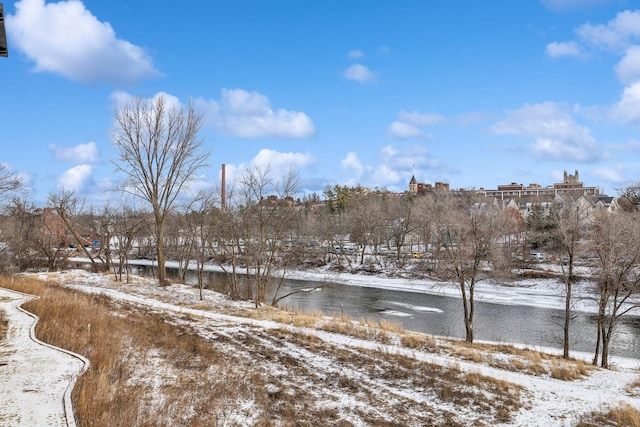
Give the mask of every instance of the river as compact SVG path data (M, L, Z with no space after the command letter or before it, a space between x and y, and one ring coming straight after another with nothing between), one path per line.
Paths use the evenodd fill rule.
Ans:
M297 294L288 298L282 305L305 310L320 310L327 314L346 314L356 319L363 318L382 319L400 322L405 329L441 336L464 338L465 334L462 300L458 298L412 292L336 284L308 294ZM562 348L563 338L564 311L521 305L506 305L475 301L474 335L476 340ZM621 318L617 326L617 331L610 348L611 354L627 357L640 358L640 316L626 316ZM595 316L587 313L575 312L570 327L570 349L576 351L593 352L595 347L596 329ZM310 287L310 282L289 280L281 292Z
M405 291L337 284L330 284L315 292L294 294L281 302L280 306L309 311L319 310L328 315L343 314L356 319L366 318L399 322L407 330L448 337L465 338L461 298ZM524 305L509 305L475 301L474 339L478 340L558 348L562 348L564 316L564 310L543 308ZM609 351L613 355L640 359L640 316L626 315L620 319ZM592 353L595 347L596 331L595 315L574 311L570 328L570 350ZM281 295L291 291L313 287L315 282L288 279L280 291ZM211 272L208 280L215 282L222 279L221 274ZM187 282L195 282L191 277Z

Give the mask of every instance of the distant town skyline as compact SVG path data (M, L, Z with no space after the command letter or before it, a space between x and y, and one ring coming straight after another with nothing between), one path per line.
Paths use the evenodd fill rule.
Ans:
M115 108L135 96L150 98L163 94L171 105L186 107L190 103L204 117L201 135L212 155L209 166L197 179L191 191L220 185L223 162L229 184L248 167L271 167L275 174L284 174L292 167L301 171L301 193L320 193L328 185L359 185L405 192L413 174L422 182L445 182L452 188L492 188L512 182L547 185L562 181L564 171L580 170L581 180L613 196L616 188L640 181L640 9L631 0L529 0L518 2L423 2L414 0L355 2L301 2L290 0L271 3L256 0L202 2L184 5L160 1L64 1L22 0L3 2L9 55L0 59L0 75L5 83L0 104L0 162L22 178L35 201L42 203L50 192L63 187L96 204L109 199L121 179L110 162L117 157L110 140Z

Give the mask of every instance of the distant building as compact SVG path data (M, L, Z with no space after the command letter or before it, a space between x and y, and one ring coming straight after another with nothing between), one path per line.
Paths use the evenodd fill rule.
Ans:
M434 186L429 183L419 183L413 175L409 183L409 193L413 195L417 195L424 194L430 192L448 192L450 189L448 183L440 182L435 182Z
M498 186L497 190L486 190L481 188L477 193L489 197L494 197L502 199L517 197L540 196L561 196L565 195L580 196L595 196L600 194L599 187L585 187L579 179L578 171L576 170L574 175L568 174L565 170L563 183L555 183L551 186L547 187L542 187L538 184L530 184L527 186L513 182L510 184Z

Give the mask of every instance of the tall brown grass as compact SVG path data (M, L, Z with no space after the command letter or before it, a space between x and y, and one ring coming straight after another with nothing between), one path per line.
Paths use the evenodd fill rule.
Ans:
M72 395L79 426L211 426L234 425L237 419L251 419L256 426L285 425L314 426L319 422L332 425L349 425L341 413L317 405L318 396L331 399L333 394L324 395L333 385L353 395L356 400L369 399L371 411L355 408L356 417L371 425L388 425L388 415L382 415L378 407L393 411L398 420L411 420L417 412L434 425L462 425L454 412L431 411L426 403L413 413L406 408L407 402L386 407L388 398L367 383L380 379L417 388L452 407L474 408L480 424L507 421L520 406L521 388L500 380L463 372L455 366L442 367L418 361L410 357L374 350L343 349L327 343L315 335L292 331L287 328L263 330L239 330L232 336L217 334L214 325L207 329L206 321L197 317L167 318L121 301L112 301L104 296L78 293L62 287L50 286L34 279L17 276L13 282L0 276L0 285L40 297L24 307L41 317L35 332L40 339L86 356L91 362L90 368L78 381ZM356 321L344 315L329 319L321 314L265 309L251 311L251 316L270 319L290 325L322 329L387 344L393 341L421 351L456 353L454 341L442 347L433 337L405 332L398 323L364 319ZM285 351L288 346L304 350L331 361L330 366L343 366L347 373L333 376L316 372L305 359ZM188 324L200 322L209 335L198 335ZM479 354L461 345L469 360L484 360ZM140 377L141 373L154 371L155 382ZM241 413L243 403L251 402L251 414ZM202 310L212 309L203 303Z
M74 351L87 357L91 364L87 372L78 379L72 395L79 426L122 426L217 425L225 416L225 398L249 399L254 393L245 379L224 368L229 359L208 345L199 337L168 323L161 317L118 310L108 299L99 295L84 295L62 288L47 286L35 280L18 278L11 283L0 277L0 285L40 297L23 307L39 316L40 320L36 328L36 335L43 341ZM142 366L152 364L148 354L155 354L164 361L169 361L184 375L173 378L170 385L163 386L162 394L155 397L145 381L136 381L136 371ZM213 377L204 375L205 370L213 366L223 374ZM200 393L184 393L196 384L201 389ZM219 401L210 401L217 396L225 396ZM152 402L157 397L160 402Z
M605 426L628 427L640 427L640 409L634 407L628 404L622 404L612 409L603 411L595 411L581 417L575 427L594 427Z

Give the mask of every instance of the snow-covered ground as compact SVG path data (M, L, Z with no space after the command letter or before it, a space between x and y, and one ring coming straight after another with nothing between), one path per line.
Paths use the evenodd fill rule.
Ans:
M525 388L526 402L513 420L505 425L528 426L571 426L580 415L593 410L606 410L624 403L640 408L640 390L636 387L630 390L629 384L640 379L640 360L614 357L612 361L613 370L594 369L586 378L573 381L560 381L544 375L540 376L506 370L482 362L476 363L442 353L434 353L307 328L286 325L290 330L303 329L305 334L312 334L326 344L355 351L375 350L387 353L397 354L442 366L456 366L467 372L473 372L507 381ZM113 275L96 275L77 270L67 272L39 274L40 279L61 284L83 292L101 294L161 313L165 316L185 319L185 314L207 319L206 324L194 322L193 327L202 329L203 337L213 329L218 334L242 334L245 328L265 330L284 327L276 322L231 315L213 310L198 309L188 307L198 301L197 290L187 285L173 284L168 290L161 290L150 281L139 281L133 286L113 281ZM51 407L29 399L19 404L24 394L29 394L32 387L42 395L59 394L59 378L77 373L80 368L79 363L53 356L57 360L52 366L66 366L67 371L52 370L51 360L34 356L46 353L44 348L27 343L23 332L10 334L7 345L14 349L13 355L15 368L10 374L4 371L0 392L5 417L29 417L40 422L10 425L61 425L44 421L60 415L51 415ZM527 288L482 285L481 297L536 305L544 298L546 306L562 304L563 298L558 286L549 281L531 281ZM425 291L427 284L409 280L380 278L347 274L338 275L317 271L313 272L291 272L290 277L300 279L327 280L361 286L375 286ZM425 401L424 397L418 389L405 390L403 385L385 382L381 379L360 379L387 394L390 401L399 395L412 401ZM220 295L207 291L204 299L219 307L249 309L250 304L231 301ZM334 371L331 360L304 353L304 360L320 372ZM48 372L52 377L35 386L21 386L21 382L39 372ZM292 358L299 358L301 350L293 344L277 350L289 353ZM352 395L343 395L341 405L356 405L363 404ZM252 417L238 414L234 421L239 425L252 425ZM155 378L159 367L154 366L152 371L140 373L140 378ZM589 361L593 355L573 352L572 357ZM448 292L447 288L435 283L431 291L440 293ZM12 311L8 313L11 325L18 321L19 313ZM458 408L458 416L465 417L464 408ZM443 406L441 411L452 411L451 407ZM60 414L65 410L59 399ZM15 406L7 406L8 402L16 402ZM551 353L558 350L546 349Z
M19 307L34 297L0 288L0 309L8 319L8 327L6 340L0 342L0 372L2 376L0 383L0 425L16 427L51 426L75 426L70 398L70 394L77 375L81 373L87 361L82 357L41 342L36 338L33 332L37 318Z

